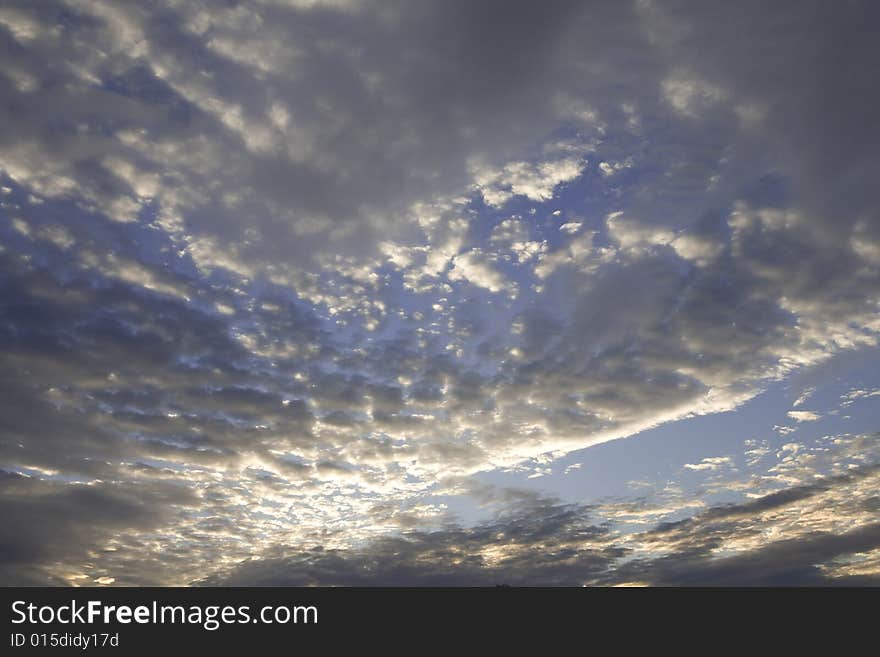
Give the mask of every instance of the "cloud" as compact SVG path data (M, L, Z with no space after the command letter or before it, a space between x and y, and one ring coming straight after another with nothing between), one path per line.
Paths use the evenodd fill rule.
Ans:
M815 391L815 387L811 387L803 390L799 397L793 402L792 407L798 407L802 405L810 398Z
M687 116L696 116L705 112L713 104L722 100L724 96L723 91L716 87L701 80L674 75L662 81L661 85L665 100L678 112Z
M613 530L615 520L655 516L701 506L678 498L669 510L656 510L644 501L631 504L565 505L544 496L525 497L515 490L472 487L471 493L500 504L500 512L490 521L471 528L449 527L432 532L414 531L380 539L353 550L319 550L243 563L229 572L200 582L209 585L423 585L552 585L563 586L640 584L706 586L732 585L747 586L786 585L790 586L877 585L876 551L880 550L880 529L873 514L878 502L875 492L879 472L875 464L776 490L749 501L705 508L674 522L661 522L641 531L621 534ZM858 454L865 444L856 439L836 455Z
M685 4L480 3L265 2L246 8L174 2L148 4L66 1L52 4L11 1L0 14L0 337L3 455L15 523L77 503L86 485L135 510L101 519L102 533L145 554L140 571L93 573L120 583L158 580L157 555L225 568L285 541L337 549L384 534L402 518L429 524L438 517L419 508L438 482L580 449L683 418L735 409L770 385L845 350L877 344L880 292L876 223L876 84L866 63L877 59L872 5L817 5L809 12L735 2L700 8ZM33 567L55 582L81 576L83 537L66 527L76 550L44 553ZM200 500L200 512L176 502L159 514L166 485ZM401 512L377 522L368 511L393 498ZM548 518L571 530L571 511L549 505ZM499 559L503 541L479 541ZM790 477L799 455L773 476ZM743 31L760 47L741 49ZM117 565L119 554L89 561ZM148 527L162 540L138 536Z
M533 201L546 201L552 198L557 187L562 184L573 181L580 176L586 164L575 158L570 157L533 164L525 162L513 162L505 165L503 169L497 171L480 169L475 172L475 182L485 202L490 205L500 207L516 196L522 196Z
M112 539L114 532L124 528L146 532L162 526L170 509L192 507L198 500L185 486L160 482L149 483L132 490L113 484L86 485L49 482L3 471L3 504L2 521L7 530L0 545L0 572L6 585L34 585L101 584L100 577L88 563L92 556L113 552Z
M732 458L724 456L725 457L706 457L696 464L686 463L683 467L690 470L699 471L715 471L725 467L731 467L734 463Z
M852 405L860 400L873 397L880 396L880 389L875 389L871 390L867 389L854 388L841 396L841 407L845 408Z
M509 284L501 273L496 270L479 250L473 250L469 252L455 257L452 268L448 275L450 280L463 280L494 293L510 289Z
M821 419L821 415L813 411L802 410L804 411L789 411L786 415L797 422L812 422Z

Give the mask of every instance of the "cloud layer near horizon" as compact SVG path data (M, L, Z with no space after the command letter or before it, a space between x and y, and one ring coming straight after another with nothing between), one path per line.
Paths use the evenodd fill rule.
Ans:
M3 551L7 560L59 581L95 580L82 563L110 563L122 544L144 555L136 581L158 581L160 561L226 567L282 544L345 549L358 541L440 522L445 512L430 498L463 476L568 452L685 417L734 409L773 382L846 349L877 344L880 291L877 92L871 63L878 58L871 3L580 3L261 1L242 8L223 2L6 2L0 12L0 251L3 489L20 532ZM80 556L57 553L26 518L73 518L95 506L92 536L72 521L64 536Z

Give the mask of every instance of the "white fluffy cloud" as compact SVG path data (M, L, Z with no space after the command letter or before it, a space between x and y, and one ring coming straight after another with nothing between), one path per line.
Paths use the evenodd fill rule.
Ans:
M789 411L786 415L797 422L810 422L818 420L822 417L820 414L813 411L803 410L799 411Z
M465 280L476 286L484 288L491 292L496 293L506 290L510 291L510 284L505 278L493 265L486 255L478 250L472 250L457 256L453 260L453 265L448 275L450 280Z
M501 207L514 197L521 196L536 202L546 201L552 198L557 187L578 178L586 166L586 162L570 157L534 163L520 161L509 163L499 170L476 169L474 176L476 185L486 203L492 206Z

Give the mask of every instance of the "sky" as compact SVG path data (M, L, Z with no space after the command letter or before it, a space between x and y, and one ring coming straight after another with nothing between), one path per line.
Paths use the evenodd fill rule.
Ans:
M0 585L852 585L880 583L880 136L876 2L271 0L1 1L0 13Z

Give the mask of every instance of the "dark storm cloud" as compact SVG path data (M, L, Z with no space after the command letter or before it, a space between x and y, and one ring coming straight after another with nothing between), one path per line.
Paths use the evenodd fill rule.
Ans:
M857 553L875 550L880 546L880 525L875 524L842 533L818 532L813 536L775 542L746 554L715 560L708 560L700 552L677 554L633 566L625 564L615 573L615 577L662 586L847 586L864 585L877 586L880 582L880 574L830 577L816 565Z
M749 502L713 507L684 520L660 525L646 532L620 535L607 520L614 515L612 507L567 505L532 494L526 497L514 490L474 489L471 494L501 505L502 512L491 522L471 528L451 527L434 532L408 531L399 536L381 538L360 549L305 551L291 557L262 559L241 564L227 574L199 582L206 585L258 585L405 586L494 585L569 586L631 584L671 586L805 586L880 584L876 557L863 573L834 572L833 566L880 549L880 526L857 500L877 484L877 465L822 479L813 484L787 488ZM799 519L805 526L791 529L777 538L744 545L740 542L777 529L784 524L786 515ZM833 531L834 516L852 527L844 531ZM815 522L810 513L823 505L821 522ZM834 493L856 498L834 501ZM718 550L736 552L731 556L718 556Z
M840 131L840 141L865 143L849 132L873 128L859 113L872 90L855 66L846 102L801 104L841 86L831 73L862 52L859 44L827 64L823 55L842 35L861 45L865 7L830 8L818 3L794 14L787 7L655 5L512 4L495 6L490 3L356 5L309 8L269 4L252 11L189 2L150 12L132 3L74 3L45 16L22 4L5 18L9 49L49 55L66 48L66 63L51 73L71 80L61 89L38 56L18 58L34 82L8 74L20 104L77 88L80 98L60 125L45 115L9 110L21 129L8 134L5 155L9 175L51 198L71 198L116 220L144 216L203 271L226 269L248 278L265 274L339 316L387 317L390 286L374 260L384 240L448 253L451 297L434 318L455 323L453 335L417 340L413 353L429 353L398 373L413 381L412 399L428 403L443 393L451 418L492 410L509 419L488 442L506 443L515 423L541 424L547 441L623 435L663 417L728 408L755 391L762 381L804 361L821 357L829 346L865 338L847 333L846 324L872 326L864 302L876 298L877 270L857 254L872 254L870 170L849 174L847 202L827 212L798 190L829 186L804 161L825 160L824 139L806 152L804 132L819 125ZM438 224L427 231L413 203L440 203L440 214L460 211L444 200L484 178L483 197L492 185L507 185L506 193L540 200L558 162L509 162L546 142L560 126L593 136L565 145L600 159L632 151L637 184L612 187L624 215L598 223L618 250L604 254L586 245L551 273L545 291L525 308L523 342L491 331L459 285L494 288L500 274L467 249L477 232ZM307 343L350 372L318 371L311 392L345 412L365 410L367 381L372 375L393 386L391 358L336 353L325 338L287 326L292 309L255 319L248 346L281 361L286 356L283 340ZM525 362L511 362L500 352L473 369L440 349L472 335L521 349ZM137 271L99 258L96 267L131 280ZM791 189L784 209L760 181ZM553 332L545 335L532 318L555 314ZM85 37L114 57L101 59L82 44ZM51 154L57 171L28 168ZM803 74L803 61L822 61L819 75ZM743 49L737 40L742 30L762 48ZM149 279L151 288L175 290L175 284ZM161 116L145 121L144 107L159 107ZM519 408L523 397L533 398L528 419ZM861 155L841 169L873 164ZM820 26L827 39L808 39Z
M0 565L4 585L56 585L69 583L68 576L74 573L65 568L64 564L82 564L98 556L107 546L107 540L120 529L148 531L160 527L173 508L192 506L198 501L185 486L155 482L132 487L109 484L90 486L41 481L5 471L0 478L0 521L4 526L3 538L0 542ZM53 567L59 571L48 576Z
M186 222L225 238L244 238L240 215L259 216L262 254L277 257L292 247L300 258L317 244L308 234L291 235L287 226L304 214L332 225L342 222L361 234L369 229L363 221L371 212L394 213L420 197L427 181L451 191L465 183L463 161L477 151L508 150L531 139L539 123L546 132L553 128L541 109L560 77L557 34L577 11L577 2L552 2L541 7L461 3L440 6L394 3L343 11L262 5L257 13L216 3L193 3L151 11L135 3L71 3L42 10L26 3L12 4L5 43L20 68L39 83L23 97L11 71L5 83L14 102L4 113L18 128L7 133L5 150L32 183L43 175L26 169L33 165L15 157L51 160L59 176L72 176L80 193L107 207L121 197L140 196L133 181L108 158L122 158L165 183L190 187L181 196L198 198L212 175L244 194L235 210L219 201L190 209ZM151 144L140 149L108 137L74 136L68 129L80 122L115 131L142 130ZM44 83L58 77L75 79L78 74L100 78L98 90ZM22 112L22 106L51 107L58 102L67 108L64 124L56 126L50 109L37 114ZM16 38L15 21L40 25L34 37ZM183 168L158 161L163 147L186 162ZM89 42L114 55L101 63ZM494 19L499 11L519 14L500 23ZM290 143L293 152L276 151L281 139ZM211 159L225 151L239 154L234 158ZM176 141L194 150L184 156ZM496 121L499 111L509 120Z
M300 586L313 585L336 586L489 586L502 584L571 585L573 576L590 577L603 572L623 551L612 547L596 548L591 546L607 540L606 530L590 525L583 510L544 500L522 512L515 512L492 523L472 529L451 528L436 532L411 532L402 537L387 537L374 541L364 551L315 550L289 558L241 564L229 575L201 583L209 585L277 585ZM578 542L592 547L585 550Z

